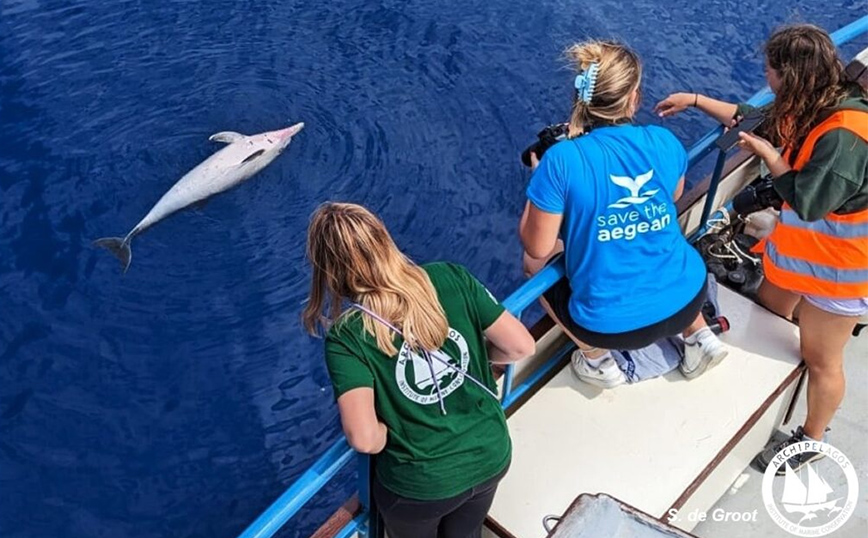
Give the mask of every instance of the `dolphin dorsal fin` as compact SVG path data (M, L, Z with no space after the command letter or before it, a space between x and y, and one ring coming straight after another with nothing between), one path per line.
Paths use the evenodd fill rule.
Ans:
M224 143L229 144L242 140L245 136L239 133L231 131L224 131L211 135L209 138L210 141L220 142Z

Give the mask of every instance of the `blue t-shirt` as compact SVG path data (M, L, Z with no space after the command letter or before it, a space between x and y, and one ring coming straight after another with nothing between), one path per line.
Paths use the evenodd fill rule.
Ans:
M547 151L531 178L527 191L528 199L541 211L563 215L561 236L565 244L566 269L572 290L570 313L577 324L592 331L611 334L634 330L662 321L684 308L698 293L705 281L705 266L697 251L691 247L682 234L673 200L676 188L687 167L687 152L671 132L661 127L624 125L597 128L586 135L558 143Z

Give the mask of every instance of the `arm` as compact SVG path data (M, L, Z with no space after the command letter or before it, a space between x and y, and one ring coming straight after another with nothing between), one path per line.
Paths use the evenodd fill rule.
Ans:
M343 430L351 447L359 452L369 454L377 454L384 449L387 439L387 427L379 421L376 415L374 404L374 389L366 387L349 390L341 395L337 400Z
M679 113L690 107L694 107L712 117L725 126L730 126L738 108L736 104L720 101L698 93L675 93L662 100L655 106L654 110L661 117L668 117Z
M532 355L535 351L535 342L532 336L520 321L508 311L504 311L484 332L488 342L489 361L500 364L514 362Z
M684 189L685 181L684 175L682 176L677 184L676 188L673 194L673 201L676 202L682 197Z
M528 201L521 219L519 231L522 243L528 256L535 259L546 259L555 252L558 240L558 234L564 215L545 212L539 209L532 203Z
M756 136L742 133L740 145L763 159L774 177L774 189L792 208L802 220L809 222L818 220L840 208L858 192L862 184L868 159L865 142L849 131L837 129L822 136L817 142L808 162L798 171L792 170L789 165L766 140Z

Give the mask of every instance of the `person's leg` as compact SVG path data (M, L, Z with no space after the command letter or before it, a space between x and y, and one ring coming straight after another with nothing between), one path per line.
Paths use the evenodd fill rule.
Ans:
M685 345L684 354L678 368L684 376L689 379L695 378L717 364L729 354L726 347L708 326L703 316L702 309L708 297L707 281L696 296L682 312L691 315L692 319L686 329L681 332Z
M443 516L453 511L464 502L468 495L463 495L440 501L423 501L405 498L394 493L382 486L379 480L375 480L372 489L379 513L383 519L389 538L438 538L438 530Z
M548 298L544 295L539 298L540 302L547 314L561 327L564 332L577 346L582 352L586 359L597 359L610 351L608 349L598 348L587 344L578 338L571 330L569 325L562 320L566 313L563 308L555 309L550 301L556 302L564 299L559 292L557 297L552 297L551 293ZM559 283L554 286L561 285Z
M472 489L469 498L457 509L443 517L439 529L438 538L480 538L483 524L486 516L492 504L495 493L500 480L505 472L495 478Z
M547 313L562 329L569 338L575 342L578 348L571 356L571 366L575 375L581 380L602 388L611 388L627 382L627 378L617 365L609 349L595 347L585 342L578 337L573 329L575 325L569 313L569 304L571 293L568 281L564 278L547 291L540 298L540 302Z
M826 429L844 396L845 384L843 369L843 350L858 319L858 315L844 315L828 312L813 302L819 299L807 297L799 303L799 324L801 355L808 368L807 417L803 426L799 426L787 439L769 446L758 455L755 461L760 470L764 471L778 452L788 446L807 439L822 440ZM817 452L803 452L786 460L790 468L796 470L807 463L822 458L824 454ZM776 470L778 475L784 474L786 466L782 465Z
M843 399L845 388L845 381L843 369L843 350L859 318L838 315L824 311L808 301L804 301L800 307L799 316L800 341L801 355L808 368L807 406L807 417L803 428L806 435L817 440L821 440L827 427Z
M772 283L767 279L763 279L758 290L758 298L760 303L773 312L787 319L792 319L795 310L801 299L800 295L788 290L779 287Z
M686 338L697 332L702 329L707 327L707 324L701 311L700 312L687 328L682 332L682 336Z

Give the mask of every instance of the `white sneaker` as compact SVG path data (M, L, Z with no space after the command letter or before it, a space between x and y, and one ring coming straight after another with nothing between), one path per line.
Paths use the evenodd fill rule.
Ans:
M598 368L590 365L578 349L572 353L571 364L573 372L579 379L590 384L603 388L611 388L626 383L627 379L614 360L611 355L604 359Z
M707 370L717 364L729 354L726 347L708 327L704 327L684 340L685 346L685 354L679 366L681 372L687 379L692 379L702 374Z

